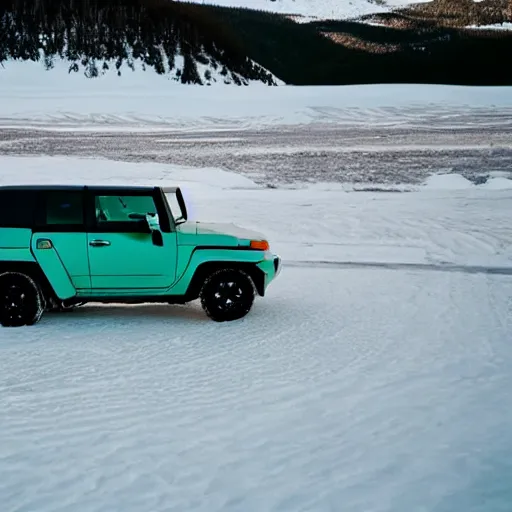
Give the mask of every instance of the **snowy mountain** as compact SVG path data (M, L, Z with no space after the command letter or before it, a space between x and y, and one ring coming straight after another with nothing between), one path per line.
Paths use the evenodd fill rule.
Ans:
M464 30L454 31L437 19L449 19L464 26L471 22L485 25L509 20L502 16L490 19L486 12L470 21L462 12L456 21L449 17L449 6L425 2L406 15L406 30L392 30L377 24L384 23L399 29L404 23L403 13L385 13L409 0L346 0L323 2L304 0L252 0L197 0L193 3L164 0L43 0L3 0L0 4L0 75L16 61L37 61L48 70L67 68L69 74L95 78L111 75L115 77L139 74L163 76L170 83L209 85L221 84L312 85L333 85L399 83L435 83L477 85L508 85L511 81L506 67L495 66L494 62L507 62L512 50L512 40L494 34ZM326 17L360 18L304 23L293 22L311 20L313 16ZM268 12L269 10L290 13L286 15ZM215 7L213 3L222 3L225 7Z
M224 7L238 7L292 15L305 18L305 22L311 18L330 19L343 19L354 18L369 14L387 12L396 7L401 7L414 3L409 0L287 0L188 0L191 2L207 5L216 5ZM415 3L420 3L426 0L419 0Z

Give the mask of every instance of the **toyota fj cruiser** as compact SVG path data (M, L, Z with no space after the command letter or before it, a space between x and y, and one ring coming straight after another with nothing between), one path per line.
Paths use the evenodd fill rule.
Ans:
M185 303L199 299L207 315L215 321L230 321L244 317L250 310L256 295L264 296L267 286L281 271L281 259L270 252L267 240L260 234L229 224L214 224L188 221L186 206L180 188L121 186L0 186L0 324L4 326L32 325L39 321L44 311L62 311L90 302L115 303Z

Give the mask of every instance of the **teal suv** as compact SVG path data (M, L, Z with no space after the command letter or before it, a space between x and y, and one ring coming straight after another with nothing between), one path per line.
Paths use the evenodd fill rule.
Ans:
M34 325L46 310L64 311L89 302L116 303L185 303L199 299L206 314L215 321L228 321L242 318L250 311L256 295L264 296L268 286L281 271L281 259L270 251L268 241L260 234L234 225L187 221L187 209L180 188L145 187L59 186L0 186L0 323L4 326Z

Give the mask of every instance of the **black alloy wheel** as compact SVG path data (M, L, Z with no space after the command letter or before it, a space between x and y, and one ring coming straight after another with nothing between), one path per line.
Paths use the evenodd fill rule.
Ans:
M27 275L15 272L8 272L0 275L0 324L5 327L18 327L26 325L32 325L38 322L42 315L44 310L44 301L40 289L34 280Z
M202 306L208 316L215 321L219 322L236 320L245 316L250 310L253 304L255 296L255 292L254 285L250 277L243 271L236 269L222 269L211 274L206 280L201 291L200 296Z

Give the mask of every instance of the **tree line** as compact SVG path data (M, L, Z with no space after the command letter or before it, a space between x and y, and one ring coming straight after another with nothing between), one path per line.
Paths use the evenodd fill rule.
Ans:
M226 74L230 71L240 74L244 78L273 83L271 75L250 60L242 50L237 40L224 25L198 5L181 3L168 0L0 0L0 62L10 59L39 60L42 54L50 68L53 57L58 56L70 61L70 71L77 71L82 65L90 76L94 76L109 67L108 62L114 61L119 74L123 62L133 69L133 61L138 59L144 66L152 67L158 74L164 74L176 68L176 55L182 55L184 60L180 76L182 83L204 83L198 73L196 62L208 64Z

